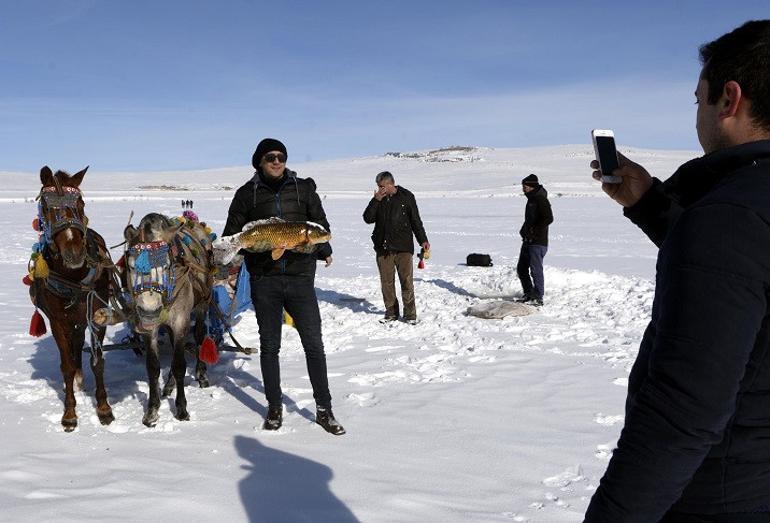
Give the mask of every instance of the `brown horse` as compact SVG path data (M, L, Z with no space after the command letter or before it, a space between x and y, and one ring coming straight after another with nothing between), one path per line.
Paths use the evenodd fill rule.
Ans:
M184 389L184 378L186 373L185 346L191 323L191 315L195 320L195 342L201 346L205 335L205 316L208 309L212 290L211 261L212 253L211 242L202 225L192 222L183 224L156 213L150 213L141 220L138 227L128 226L124 232L126 244L124 283L131 295L131 322L134 328L144 339L149 386L148 406L142 422L147 426L153 427L159 419L160 394L159 389L160 364L158 340L161 326L169 327L173 349L172 364L162 395L168 397L176 385L176 419L189 420ZM195 377L201 387L207 387L206 365L198 353Z
M40 170L41 189L39 197L39 226L43 234L41 238L41 256L48 268L48 276L35 278L30 287L30 295L33 302L47 317L60 353L60 359L65 388L64 412L61 422L66 432L72 431L77 425L76 402L73 390L82 386L82 356L86 327L91 327L91 351L90 364L95 377L96 386L97 414L102 424L109 424L115 419L108 401L103 379L104 363L101 347L105 332L104 328L93 325L90 320L94 311L102 304L108 301L113 278L113 265L102 237L87 226L88 220L84 212L84 202L79 187L88 167L72 176L62 171L53 172L47 165Z

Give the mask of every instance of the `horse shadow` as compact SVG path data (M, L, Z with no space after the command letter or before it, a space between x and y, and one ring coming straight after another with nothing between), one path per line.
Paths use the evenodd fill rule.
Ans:
M108 400L112 404L142 395L137 384L142 381L146 381L146 372L143 358L139 358L130 350L123 351L104 351L105 365L104 377ZM44 381L57 392L61 401L65 398L63 378L60 367L60 358L57 343L51 334L38 341L29 361L32 368L31 379ZM94 396L95 384L94 376L90 366L89 336L82 352L83 389L95 408L96 400ZM105 338L105 344L110 343Z
M239 482L239 493L249 521L320 521L353 522L359 521L348 507L330 491L329 485L334 473L329 467L314 461L265 446L255 439L239 435L234 438L234 445L239 455L246 463L241 468L248 471L248 475Z
M369 314L381 314L383 311L366 299L343 293L332 290L318 289L316 291L318 299L325 302L341 307L349 309L355 313L363 312Z

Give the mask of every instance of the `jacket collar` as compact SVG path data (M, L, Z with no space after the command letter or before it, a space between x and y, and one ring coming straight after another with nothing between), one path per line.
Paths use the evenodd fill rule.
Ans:
M537 185L537 186L534 190L524 193L525 197L529 199L536 197L540 195L544 195L547 193L542 185Z
M770 158L770 140L762 140L725 148L689 161L679 167L676 172L672 175L668 184L671 196L683 206L690 205L704 196L720 181L739 169L754 164L759 161Z
M285 167L283 179L283 186L287 183L296 183L297 177L297 173ZM254 183L256 189L260 186L269 187L269 185L264 181L262 173L256 171L250 181Z

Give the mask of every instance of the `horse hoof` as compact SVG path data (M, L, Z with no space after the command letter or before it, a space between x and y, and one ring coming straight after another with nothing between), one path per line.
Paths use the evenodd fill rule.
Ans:
M188 421L190 420L190 416L188 412L186 411L179 411L176 416L176 418L180 421Z
M72 432L77 426L78 422L77 418L62 418L61 423L66 433L67 432Z
M112 423L115 419L115 417L113 414L111 410L107 413L98 413L98 417L102 425L108 425Z
M166 398L170 396L174 389L174 387L164 387L164 389L162 391L161 396L162 398Z
M157 411L155 412L146 414L143 419L143 424L146 426L151 428L156 426L157 423L159 419L159 415L158 415Z
M208 388L210 385L208 378L202 378L197 380L200 388Z

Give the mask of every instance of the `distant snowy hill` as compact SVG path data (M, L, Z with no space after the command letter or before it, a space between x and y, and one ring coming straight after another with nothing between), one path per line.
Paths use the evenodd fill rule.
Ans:
M384 169L393 172L397 182L417 193L448 196L460 194L464 196L499 196L513 190L518 191L520 180L529 173L535 173L552 195L600 195L600 187L591 178L589 164L594 155L591 145L564 145L532 148L498 148L452 146L435 150L407 152L388 152L380 156L302 163L295 163L290 159L287 165L301 176L314 178L321 193L352 192L368 192L372 190L375 175ZM161 191L232 191L250 178L253 172L251 165L194 171L104 172L95 165L89 171L84 187L85 191L128 191L139 197L151 197ZM663 151L621 146L620 152L645 166L653 175L666 179L679 164L698 155L696 151ZM37 173L0 172L0 192L21 190L28 192L30 185L29 176L37 181ZM75 172L85 166L64 166L53 165L49 167Z

